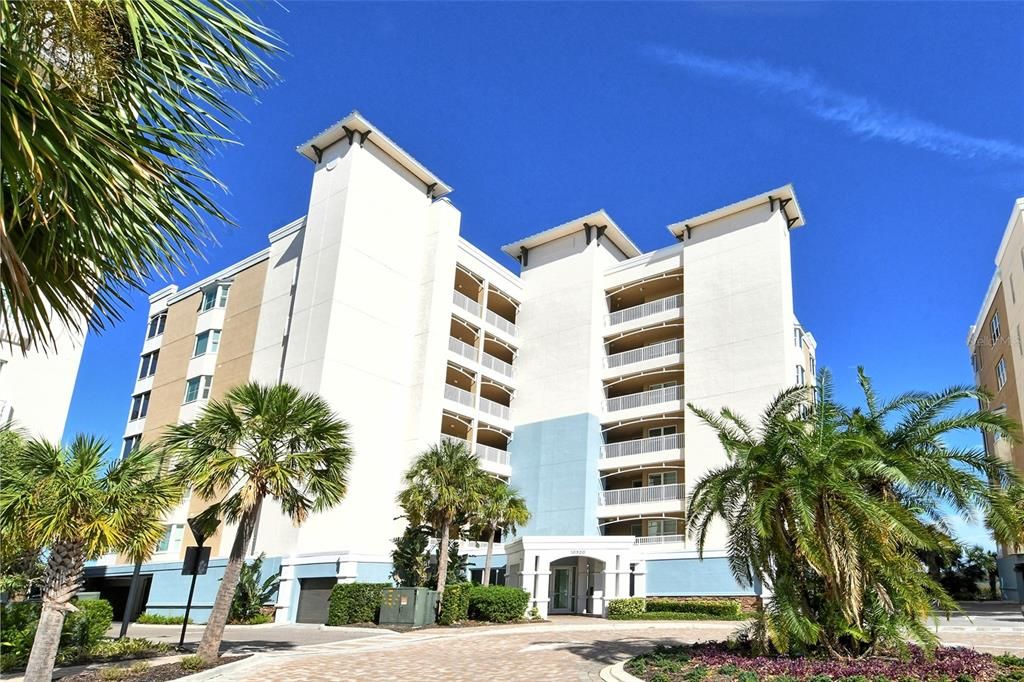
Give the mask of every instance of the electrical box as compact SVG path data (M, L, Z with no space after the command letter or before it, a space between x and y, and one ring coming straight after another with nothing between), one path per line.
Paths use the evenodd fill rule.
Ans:
M380 626L402 625L412 627L421 627L435 623L438 592L424 587L413 588L394 588L386 590L383 596L379 620Z

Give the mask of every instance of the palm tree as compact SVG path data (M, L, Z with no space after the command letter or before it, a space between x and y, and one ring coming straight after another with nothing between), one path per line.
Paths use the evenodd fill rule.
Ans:
M489 585L495 534L500 530L502 534L515 533L517 527L525 525L530 520L530 514L525 501L516 490L500 479L488 476L483 487L481 505L476 514L476 526L487 535L487 549L482 580L483 587Z
M170 274L186 266L208 235L204 220L227 221L210 194L218 185L204 161L230 134L230 124L237 116L232 95L250 95L276 78L263 58L280 50L270 31L225 0L69 0L54 2L0 1L0 54L3 64L0 115L3 209L0 225L0 325L23 347L53 342L51 319L79 331L88 319L95 329L120 316L131 290L143 290L151 273Z
M437 589L439 604L443 599L449 561L448 552L452 528L464 522L479 509L482 499L482 487L485 476L479 466L479 461L463 443L443 440L421 453L414 461L405 475L406 488L398 495L398 501L406 513L409 523L413 525L429 525L440 534Z
M353 455L349 443L348 424L337 416L323 398L286 384L269 386L254 382L232 388L222 400L211 400L194 422L171 427L162 441L168 452L179 459L178 471L200 497L216 501L202 514L207 518L218 516L237 526L225 571L197 653L207 663L215 663L246 551L256 528L262 504L269 496L297 526L314 513L331 508L341 501L347 490L347 474Z
M1002 537L1019 537L1023 525L1009 498L1018 483L1010 467L979 450L949 448L943 440L951 431L977 428L1006 435L1015 425L986 409L948 414L961 400L981 397L977 391L959 386L937 393L907 393L880 405L866 376L860 372L867 410L848 410L833 400L830 375L822 370L812 401L803 387L784 390L768 405L756 429L727 408L717 415L690 405L690 409L716 431L730 462L706 474L693 488L689 505L690 528L702 553L712 520L722 517L730 530L729 563L737 579L748 584L756 578L769 588L772 595L752 633L762 648L786 652L820 651L834 655L858 654L873 647L902 646L906 634L931 647L937 639L922 623L934 606L947 611L956 605L922 567L916 553L945 551L956 544L942 526L940 501L965 514L979 508Z
M43 605L25 676L27 682L50 681L66 612L77 610L71 600L84 581L84 563L112 550L138 556L144 547L151 553L165 532L162 516L179 502L183 491L179 478L164 473L160 453L150 447L139 448L114 463L103 465L109 449L105 441L80 434L68 448L38 440L31 440L4 463L4 484L0 494L0 531L26 534L34 545L49 549L43 581Z

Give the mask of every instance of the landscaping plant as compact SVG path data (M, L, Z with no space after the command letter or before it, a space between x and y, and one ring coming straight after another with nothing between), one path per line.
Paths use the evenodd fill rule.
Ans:
M524 498L520 496L514 488L498 478L488 477L484 481L480 506L475 515L475 527L487 537L486 557L482 577L482 586L488 586L490 581L494 539L499 530L503 534L514 534L517 527L525 525L531 517Z
M469 590L469 615L471 619L500 623L516 621L523 619L529 602L529 593L519 588L493 585L491 586L475 586Z
M334 626L351 624L376 623L379 618L379 613L385 591L393 586L388 583L347 583L335 585L332 590L329 602L329 614L327 624Z
M94 437L79 435L67 447L33 439L3 460L4 484L0 490L0 532L5 538L8 532L25 535L30 544L48 549L46 570L41 581L42 605L25 676L27 682L49 682L60 644L66 615L80 610L72 600L84 581L84 562L109 552L121 552L133 556L153 550L164 533L163 516L179 502L183 491L179 478L162 471L162 456L152 448L142 447L113 462L107 463L108 444Z
M441 606L437 622L442 625L452 625L468 619L470 599L470 592L474 587L473 583L465 582L449 584L446 589L447 596Z
M278 575L271 575L260 582L263 561L266 556L262 553L249 564L243 564L239 574L238 586L232 601L229 616L229 620L234 623L253 624L259 624L255 621L269 622L273 619L267 615L266 620L262 620L264 605L273 603L280 580Z
M271 498L297 526L312 514L331 508L340 502L347 491L347 474L353 455L349 445L348 424L336 416L325 399L287 384L267 385L254 382L232 388L223 399L212 399L193 422L171 427L163 443L179 460L179 470L200 498L217 501L201 514L206 518L220 517L237 527L223 576L197 652L208 664L215 663L244 560L245 550L250 545L264 499Z
M982 391L956 386L937 393L908 392L884 403L875 394L868 376L859 371L865 406L851 409L834 401L830 375L822 370L815 388L795 387L782 392L766 408L756 428L728 408L717 414L689 404L690 409L718 434L729 461L697 481L688 504L690 528L702 553L713 522L723 518L729 531L729 564L736 579L747 586L758 579L771 593L749 634L758 651L848 656L904 647L907 636L932 649L938 640L924 622L935 608L947 612L957 606L922 566L917 551L942 551L956 546L942 524L948 508L965 516L979 509L998 541L1012 543L1024 540L1021 509L1012 502L1021 486L1010 465L979 449L950 447L945 438L954 431L979 429L1009 438L1016 425L991 409L957 409L961 402L987 400Z

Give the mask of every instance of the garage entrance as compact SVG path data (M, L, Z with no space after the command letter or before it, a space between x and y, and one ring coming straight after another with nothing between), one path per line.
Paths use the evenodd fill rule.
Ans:
M87 578L82 589L88 592L99 592L99 597L109 602L113 610L114 621L119 622L126 616L127 603L131 580L130 574L129 576ZM134 621L141 612L145 611L149 596L152 579L152 574L140 574L140 593L136 609L128 617L130 621Z
M332 589L338 582L336 578L305 578L299 580L300 586L298 605L296 619L296 623L305 623L326 624L329 613L329 601Z

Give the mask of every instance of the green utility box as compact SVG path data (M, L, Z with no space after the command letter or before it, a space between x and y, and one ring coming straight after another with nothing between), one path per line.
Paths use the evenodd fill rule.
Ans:
M379 624L383 626L401 625L415 627L421 627L435 623L438 592L424 587L414 588L394 588L385 590L380 610Z

